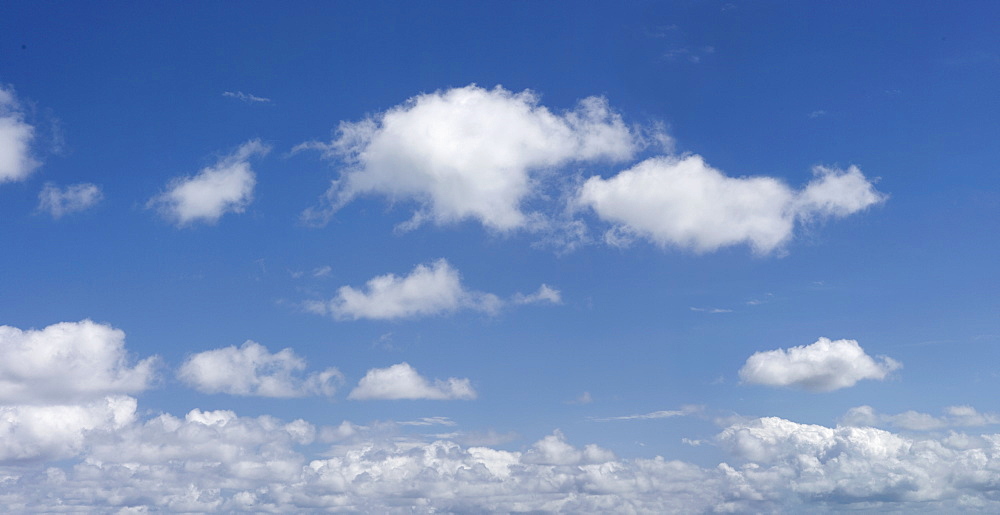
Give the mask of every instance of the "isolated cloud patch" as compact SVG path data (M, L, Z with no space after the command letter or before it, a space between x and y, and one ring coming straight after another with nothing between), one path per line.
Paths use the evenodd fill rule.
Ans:
M820 339L811 345L757 352L749 358L739 372L740 378L746 383L797 388L817 392L824 392L852 386L862 379L882 380L891 372L902 367L899 362L884 356L873 358L866 353L855 340L832 340L825 338Z
M249 159L254 156L263 155L269 152L270 148L258 140L252 140L242 145L232 154L222 158L213 166L205 168L194 176L174 178L167 186L167 190L150 200L146 207L156 208L162 216L181 226L199 222L214 224L226 213L242 213L252 200L256 177L250 166Z
M132 365L125 350L125 335L123 331L87 320L79 322L67 322L51 325L41 330L23 330L9 326L0 326L0 404L67 404L100 398L109 395L134 393L144 391L154 379L157 357L150 357Z
M469 399L475 399L477 394L473 388L469 379L450 378L446 380L437 379L432 383L423 377L411 366L404 362L382 369L370 369L360 381L357 387L349 393L348 398L356 400L390 400L413 399L442 400Z
M469 309L494 313L503 302L495 295L467 290L461 283L459 272L443 258L428 265L417 265L406 277L399 277L393 274L378 276L368 281L363 291L350 286L339 287L336 297L326 302L311 302L306 304L306 309L319 314L329 314L339 319L394 319L450 313L462 309Z
M13 90L0 86L0 183L24 180L41 164L31 156L30 149L31 142L34 138L34 127L24 121L24 114Z
M472 218L492 229L506 231L527 226L533 214L522 211L522 202L534 195L541 171L576 161L608 160L617 161L629 159L641 145L641 139L601 97L583 98L572 112L554 113L539 103L539 96L528 90L516 94L499 87L489 90L471 85L417 96L403 104L359 122L341 122L336 138L328 144L313 142L296 147L321 149L326 157L342 159L348 166L325 194L322 206L305 211L304 219L325 224L332 214L358 196L372 194L415 201L420 207L405 227L413 227L427 221L445 225Z
M336 368L329 368L321 372L314 372L304 376L306 361L288 348L272 354L264 346L252 341L248 341L238 348L234 346L202 352L189 357L179 369L178 376L185 383L200 391L207 393L222 393L234 395L270 397L299 397L311 395L333 396L344 378Z
M796 222L821 217L842 217L862 210L885 199L855 166L842 170L819 167L814 169L815 178L803 190L795 191L774 177L730 177L707 165L700 155L679 156L650 158L608 179L597 176L589 178L580 188L576 197L576 205L591 208L601 219L616 225L606 236L608 243L623 244L636 237L645 238L661 246L674 246L707 253L731 245L748 244L758 253L767 254L791 240Z
M61 188L51 183L47 183L40 192L38 210L49 213L56 220L67 214L85 210L99 203L103 198L103 193L97 185L89 183L83 183L71 185Z

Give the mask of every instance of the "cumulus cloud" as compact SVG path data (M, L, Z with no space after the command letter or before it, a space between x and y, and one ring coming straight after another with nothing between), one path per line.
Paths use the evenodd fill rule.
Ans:
M405 227L414 227L428 220L442 225L473 219L492 229L504 231L527 227L536 214L525 212L522 204L533 196L544 171L576 161L610 160L619 161L631 158L642 144L640 136L626 125L602 97L584 98L571 112L555 113L539 103L539 96L528 90L516 94L499 86L490 90L471 85L417 96L403 104L359 122L341 122L336 138L328 144L313 142L296 147L320 149L326 157L342 159L348 165L326 193L321 206L306 211L303 218L324 224L336 211L360 195L379 194L394 200L414 200L419 207Z
M54 218L58 219L64 215L85 210L99 203L103 198L103 193L97 185L89 183L83 183L71 185L61 188L51 183L47 183L40 192L38 209L48 213Z
M475 399L477 394L473 388L469 379L450 378L446 380L435 379L433 384L422 376L408 363L404 362L382 369L370 369L360 381L357 387L349 393L348 398L356 400L376 400L420 399L437 400Z
M855 340L832 340L820 337L815 344L758 352L749 357L739 372L740 378L746 383L797 388L817 392L824 392L852 386L861 380L869 379L882 380L891 372L902 367L899 362L884 356L875 359L868 355Z
M134 420L137 403L133 397L118 395L76 404L0 406L0 463L63 459L72 457L83 451L87 436L98 431L108 432L123 428Z
M30 147L31 143L34 138L34 127L24 121L24 114L13 90L0 85L0 183L24 180L41 164L31 156Z
M953 427L966 427L992 425L1000 424L1000 414L979 412L971 406L949 406L944 409L945 415L940 417L929 414L911 410L896 414L885 414L879 413L870 406L859 406L849 410L841 420L841 424L853 426L890 426L913 431L927 431Z
M668 156L648 159L608 179L597 176L589 178L580 188L574 201L577 206L591 209L603 220L616 225L604 237L609 244L624 245L639 236L664 247L672 246L706 252L733 245L748 244L758 253L767 254L791 240L796 222L825 217L843 217L883 201L886 197L877 191L856 166L843 170L820 167L814 169L815 178L801 190L795 191L778 179L770 177L730 177L706 164L700 155L689 155L678 157Z
M270 147L257 140L252 140L240 146L234 153L220 159L214 166L204 168L197 175L176 178L169 183L166 191L148 201L147 207L156 208L164 217L181 226L199 222L214 224L226 213L242 213L252 200L256 177L250 166L249 159L254 156L269 153Z
M328 314L340 319L378 319L385 320L451 313L463 309L468 309L493 313L500 308L502 302L496 295L467 290L461 283L459 272L443 258L428 265L418 265L404 278L390 273L369 280L364 291L348 286L339 287L336 297L327 302L307 302L305 308L317 314Z
M516 294L513 299L514 303L523 304L546 303L558 304L562 304L561 292L543 283L536 292L528 295L522 294Z
M307 362L288 348L272 354L264 346L252 341L246 341L240 348L234 346L202 352L189 357L179 369L178 376L181 380L196 389L206 393L221 393L245 396L278 397L299 397L311 395L333 396L343 380L342 374L335 368L303 375Z
M84 320L80 322L67 322L51 325L41 330L23 330L9 326L0 326L0 403L13 404L66 404L101 398L108 395L135 393L146 389L154 379L157 357L150 357L132 365L125 350L125 333L108 325Z

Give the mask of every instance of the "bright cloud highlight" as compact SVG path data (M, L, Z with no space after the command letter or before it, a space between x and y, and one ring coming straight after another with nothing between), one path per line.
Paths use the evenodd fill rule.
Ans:
M466 399L475 399L477 394L473 388L469 379L450 378L446 380L434 380L433 384L422 376L411 366L404 362L382 369L370 369L359 382L358 386L350 392L348 398L355 400L389 400L412 399L443 400Z
M170 182L166 191L150 200L147 206L156 208L166 218L180 226L185 226L197 222L214 224L226 213L242 213L252 200L256 177L250 166L249 159L254 156L267 154L271 148L258 140L252 140L239 147L234 153L219 160L215 166L205 168L195 176L176 178Z
M779 180L771 177L729 177L706 164L701 156L690 155L679 157L659 157L649 159L608 179L597 176L589 178L578 190L576 205L590 208L603 220L617 225L605 237L610 244L624 244L636 237L645 238L661 246L674 246L708 253L723 247L746 243L759 253L766 254L782 246L792 237L796 221L819 217L842 217L860 211L885 199L856 167L840 170L818 167L814 171L816 178L800 191L793 190Z
M74 184L61 188L48 182L39 194L38 210L49 213L54 218L58 219L67 214L82 211L94 206L103 199L103 193L97 185L89 183Z
M20 181L25 179L41 164L31 156L30 149L31 142L34 138L34 127L24 121L24 114L13 90L0 86L0 183Z
M471 85L417 96L398 106L359 122L341 122L336 139L328 144L313 142L296 147L321 149L326 157L343 159L348 165L326 193L322 205L304 212L305 219L324 224L332 214L358 196L371 194L416 201L420 207L405 227L414 227L428 220L443 225L473 218L491 229L506 231L528 226L534 214L522 211L522 203L532 196L544 170L572 162L600 160L619 161L630 158L641 145L641 139L601 97L587 97L573 111L554 113L539 103L539 96L528 90L516 94L499 86L489 90Z
M884 356L874 359L866 353L855 340L832 340L820 337L816 342L810 345L758 352L749 357L739 372L740 378L746 383L797 388L817 392L824 392L854 386L858 381L867 379L882 380L891 372L902 367L899 362Z
M202 352L189 357L179 369L178 376L181 380L196 389L206 393L221 393L245 396L278 397L299 397L311 395L333 396L344 377L336 368L329 368L321 372L314 372L307 375L301 374L306 368L306 361L288 348L272 354L264 346L252 341L248 341L238 348L234 346Z

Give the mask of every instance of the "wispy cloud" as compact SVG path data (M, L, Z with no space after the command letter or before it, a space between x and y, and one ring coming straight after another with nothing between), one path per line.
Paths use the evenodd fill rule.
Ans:
M247 103L268 103L272 101L268 98L260 97L255 95L242 92L241 91L233 92L226 91L223 94L224 97L234 98Z
M696 312L702 312L715 314L720 313L729 313L734 311L732 309L714 308L689 307L689 310Z
M687 405L678 410L663 410L642 414L638 414L610 417L592 417L591 420L601 422L631 420L646 420L668 418L690 415L702 411L704 408L698 405Z

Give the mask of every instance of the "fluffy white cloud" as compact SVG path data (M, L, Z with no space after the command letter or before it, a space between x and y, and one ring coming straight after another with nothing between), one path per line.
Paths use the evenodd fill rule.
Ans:
M89 183L83 183L71 185L61 188L48 182L40 192L38 209L48 213L54 218L59 218L66 214L85 210L99 203L103 198L102 190L97 185Z
M429 265L418 265L406 277L398 277L393 274L378 276L368 281L364 292L347 285L339 288L337 296L326 302L310 302L306 304L306 309L319 314L329 314L339 319L394 319L450 313L462 309L470 309L488 312L496 312L502 304L501 300L493 294L476 292L465 289L461 283L459 272L443 258Z
M476 394L469 379L450 378L446 380L435 379L432 384L407 363L403 362L383 369L370 369L360 381L357 387L349 393L348 398L358 400L371 400L375 399L386 400L411 399L446 400L459 399L476 399Z
M939 417L911 410L894 415L878 413L872 406L859 406L849 410L841 420L841 424L855 426L891 426L913 431L924 431L941 429L949 427L968 427L1000 424L1000 415L993 413L981 413L971 406L949 406L944 409L945 416Z
M256 155L264 155L271 149L258 140L252 140L240 146L233 154L221 158L214 166L204 168L195 176L174 178L170 183L166 191L151 199L146 206L156 208L165 217L181 226L196 222L215 223L226 213L241 213L252 200L256 177L250 166L249 159Z
M528 295L520 294L516 294L513 299L514 302L520 304L530 304L547 302L554 304L561 304L562 300L560 291L545 284L542 284L536 292Z
M617 225L605 235L609 243L621 245L636 237L646 238L662 246L676 246L704 253L721 247L747 243L758 253L768 253L783 245L791 238L797 221L821 217L841 217L860 211L885 199L854 166L845 171L820 167L814 169L815 178L802 191L794 191L778 179L767 177L729 177L706 164L700 155L689 155L681 157L659 157L649 159L608 179L597 176L589 178L579 189L575 201L578 206L591 208L602 219Z
M96 431L115 431L133 422L137 403L133 397L118 395L79 404L51 405L47 406L27 405L0 406L0 463L63 459L73 457L83 450L86 437Z
M882 380L891 372L903 366L898 362L885 356L874 359L865 352L856 341L843 339L834 341L821 337L815 344L758 352L749 357L739 372L740 378L747 383L790 387L820 392L829 391L852 386L861 380L868 379Z
M153 382L157 357L150 357L131 366L124 347L125 335L123 331L87 320L79 322L67 322L51 325L41 330L23 330L9 326L0 326L0 403L13 404L66 404L95 399L108 395L141 392Z
M326 193L321 207L305 211L304 218L324 223L337 210L361 194L380 194L395 199L412 199L421 206L406 226L410 228L428 220L442 225L472 218L493 229L504 231L527 226L534 215L522 211L522 203L533 195L544 171L574 161L609 160L618 161L630 158L641 145L640 137L624 123L603 98L587 97L573 110L558 114L539 104L539 97L531 91L514 93L499 87L489 90L472 85L418 96L385 112L356 123L341 123L336 139L328 144L312 142L297 147L321 149L327 157L342 159L349 165Z
M333 396L344 377L335 367L303 376L302 372L306 369L306 361L288 348L272 354L264 346L252 341L248 341L238 348L234 346L202 352L189 357L178 370L178 378L200 391L208 393L223 393L235 395L271 397L298 397L310 395Z
M30 152L30 145L34 137L34 127L24 121L24 115L12 89L6 89L0 85L0 184L11 181L19 181L25 179L41 164L33 159Z

